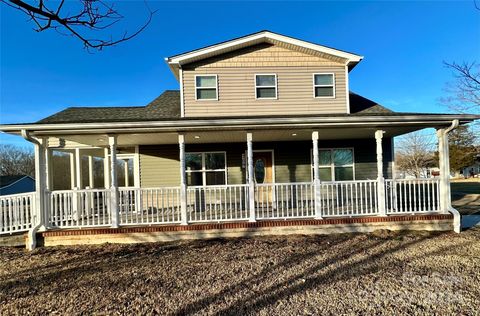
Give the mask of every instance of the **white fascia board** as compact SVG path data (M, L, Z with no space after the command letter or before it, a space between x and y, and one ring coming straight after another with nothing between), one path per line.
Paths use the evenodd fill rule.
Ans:
M197 50L177 56L166 58L167 63L172 64L181 64L193 58L223 50L244 44L250 42L254 42L263 39L271 39L306 48L347 59L348 63L361 61L364 57L358 55L349 53L331 48L320 45L307 42L282 35L269 32L260 32L262 33L255 34L220 44Z
M421 124L430 125L450 125L453 119L458 119L463 123L467 123L480 118L480 116L474 115L443 115L410 115L388 116L314 117L276 118L242 118L208 119L161 121L123 122L99 123L88 123L36 124L14 125L0 125L0 131L8 133L18 134L22 130L26 130L43 134L52 134L62 131L62 132L87 134L106 133L119 133L131 131L143 131L150 130L167 131L190 130L226 128L243 129L255 128L262 129L276 127L281 128L317 126L336 126L340 127L351 126L366 126L417 125Z

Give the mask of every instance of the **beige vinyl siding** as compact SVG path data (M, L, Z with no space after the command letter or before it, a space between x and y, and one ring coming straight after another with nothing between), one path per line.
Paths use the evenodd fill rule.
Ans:
M268 46L260 45L245 51L239 51L197 63L184 66L182 78L185 117L226 116L281 115L288 114L312 114L347 113L346 94L345 65L339 62L275 46ZM214 74L218 76L218 101L195 100L195 76L203 74ZM263 74L277 74L277 99L262 100L255 98L255 74ZM313 91L313 73L335 73L335 98L314 98Z
M175 186L178 186L180 182L179 159L179 150L177 145L155 145L153 146L139 146L140 172L140 177L141 187Z
M268 44L265 43L241 49L225 54L203 60L187 66L188 69L213 68L245 68L276 67L306 67L329 66L345 66L345 61L340 58L331 56L329 59L323 57L276 45Z
M297 142L254 142L254 150L274 150L275 183L302 182L311 182L311 151L312 145L310 141L299 141ZM141 181L141 187L178 186L180 182L179 167L179 156L178 145L155 145L153 146L139 146ZM326 148L354 148L355 174L355 180L376 179L377 175L376 164L376 143L374 138L368 139L330 141L320 140L319 149ZM226 151L227 159L227 178L228 184L238 184L245 183L245 170L242 166L242 156L246 150L246 144L231 143L229 144L186 144L186 152ZM384 174L387 179L392 177L392 159L391 150L392 142L391 138L385 138L383 142L384 158Z

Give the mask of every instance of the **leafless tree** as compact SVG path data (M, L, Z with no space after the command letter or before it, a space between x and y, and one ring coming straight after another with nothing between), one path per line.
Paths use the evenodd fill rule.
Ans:
M434 160L432 145L434 142L432 136L421 132L413 132L402 137L399 141L395 159L396 166L398 170L414 176L417 178L426 176L427 168L433 166Z
M146 22L132 33L126 31L121 35L115 38L111 34L107 35L102 32L116 24L124 18L115 7L115 2L109 3L99 0L87 0L48 2L45 0L0 0L3 3L24 13L35 26L34 31L41 32L49 29L53 29L64 35L68 35L80 39L87 50L92 49L102 50L105 47L114 45L131 39L143 31L150 23L155 12L151 10L145 1L145 6L148 11L148 16Z
M35 162L33 152L29 149L9 144L0 144L0 175L28 175L34 177L35 175Z
M477 62L459 64L455 62L449 63L444 61L444 65L448 68L452 70L455 80L452 82L448 83L445 89L448 94L448 97L441 98L441 102L453 110L463 113L480 113L480 64L476 63Z

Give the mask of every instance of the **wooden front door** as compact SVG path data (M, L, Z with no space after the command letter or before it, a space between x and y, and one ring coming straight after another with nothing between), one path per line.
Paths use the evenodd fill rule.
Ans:
M255 183L259 184L266 183L273 183L273 166L272 151L254 151L253 154L254 173L254 177Z
M264 184L273 183L273 153L270 151L254 151L253 154L254 180L256 184ZM258 186L257 189L259 202L267 203L271 203L273 199L272 188L269 186Z

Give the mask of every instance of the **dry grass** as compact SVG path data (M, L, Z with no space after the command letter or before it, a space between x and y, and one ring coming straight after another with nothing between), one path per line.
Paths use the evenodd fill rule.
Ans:
M476 314L480 305L480 228L457 235L453 233L394 233L382 231L372 234L279 237L244 239L230 239L168 243L45 248L29 253L21 249L0 248L0 314L159 314L180 315L203 314L250 314L273 315L316 314Z

